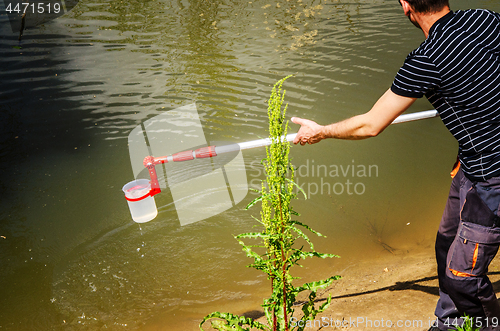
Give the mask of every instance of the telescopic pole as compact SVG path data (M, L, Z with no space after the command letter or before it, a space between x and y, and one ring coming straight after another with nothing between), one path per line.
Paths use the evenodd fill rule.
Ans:
M143 164L149 171L151 179L151 196L161 192L160 191L159 185L156 174L155 165L171 162L189 161L189 160L212 157L222 154L271 145L272 143L271 139L265 138L251 141L220 146L209 146L193 150L184 151L171 155L156 157L148 156L144 159ZM396 124L431 118L438 116L438 112L435 110L428 110L419 112L401 115L396 118L391 124ZM293 141L297 134L295 133L280 137L285 141Z

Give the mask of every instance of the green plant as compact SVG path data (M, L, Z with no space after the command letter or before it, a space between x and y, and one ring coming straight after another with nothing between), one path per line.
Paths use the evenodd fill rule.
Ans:
M239 242L247 256L255 261L249 266L266 273L271 282L272 296L264 300L263 307L268 323L265 325L249 318L228 313L215 312L205 317L200 324L200 329L204 331L203 324L210 319L212 327L218 330L231 330L248 331L252 329L279 331L303 330L308 320L314 320L317 314L325 310L331 302L331 297L318 307L314 306L318 289L324 289L341 276L333 276L327 279L303 284L297 287L291 283L299 278L291 276L290 271L292 266L298 266L300 260L312 257L325 258L339 257L332 254L324 254L316 252L313 244L304 230L322 236L308 226L292 218L300 215L291 207L291 201L297 197L295 191L301 191L305 194L294 181L294 170L289 159L290 144L281 138L287 133L288 121L284 120L288 104L282 108L285 92L281 90L282 84L290 75L277 82L274 86L268 103L269 131L272 143L266 150L266 158L262 160L265 170L266 177L263 182L259 197L255 199L248 205L247 209L261 201L260 219L255 218L262 228L262 232L244 233L235 237ZM295 311L294 306L298 294L305 291L309 292L308 298L302 305L302 313L300 318L294 316ZM255 239L260 242L256 245L246 245L243 239ZM303 246L298 247L298 240L303 239L310 249L306 251Z
M458 331L480 331L480 328L475 328L474 325L473 321L473 317L469 317L468 315L464 315L463 318L463 322L462 326L456 326L457 330ZM452 331L455 331L451 329L449 329Z

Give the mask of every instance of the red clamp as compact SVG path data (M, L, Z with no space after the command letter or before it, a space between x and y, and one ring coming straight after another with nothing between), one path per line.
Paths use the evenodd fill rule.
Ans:
M165 163L156 161L154 157L150 156L148 156L143 160L143 164L148 170L150 175L151 181L151 189L149 195L153 196L161 192L158 181L156 172L155 167L156 164Z

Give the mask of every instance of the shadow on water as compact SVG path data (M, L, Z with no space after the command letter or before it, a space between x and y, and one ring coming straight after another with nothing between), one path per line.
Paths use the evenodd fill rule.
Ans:
M184 101L180 86L189 90L190 83L185 81L186 68L209 81L218 76L224 56L216 57L221 52L193 13L188 12L184 20L189 21L193 16L196 22L189 22L187 34L192 36L191 46L167 49L164 61L149 61L162 52L150 49L147 31L138 42L132 38L107 40L93 31L89 36L87 27L73 23L76 31L83 30L83 35L64 35L32 30L26 31L20 44L16 34L5 33L0 40L0 58L2 65L0 77L0 188L2 192L0 202L0 256L3 263L0 275L2 286L8 288L0 299L0 327L18 330L47 330L92 323L91 318L80 312L97 303L103 313L96 312L100 319L112 324L152 298L128 289L137 300L128 298L129 304L112 318L112 304L104 302L117 293L102 295L100 284L108 279L84 283L82 289L75 285L64 294L66 284L78 284L79 277L73 273L82 270L94 277L100 265L85 261L117 259L117 263L126 263L135 258L138 236L143 236L131 219L119 189L131 175L126 144L128 132L162 105ZM157 2L123 2L112 8L123 18L114 29L130 35L130 30L141 34L143 29L164 31L165 27L147 19L131 28L127 15L148 14ZM122 54L123 65L134 64L123 76L123 81L115 77L120 74L112 67L120 68L112 51L120 51L131 44L134 51L145 56L129 60ZM175 67L170 60L183 53L206 52L211 65L195 67L189 63L200 63L196 56ZM189 10L204 10L208 17L214 4L205 7L209 2L188 5ZM130 242L133 248L120 251L117 242L129 236L133 238ZM141 280L131 277L139 293L151 292L147 286L141 291ZM117 272L111 279L119 287L125 282ZM171 300L161 290L154 301ZM173 89L169 99L165 95L165 80ZM98 12L92 13L103 24L106 19ZM91 293L79 302L80 295L89 289ZM77 8L70 14L77 18L82 12ZM98 287L97 296L92 296L94 282ZM163 212L173 213L165 203ZM159 71L165 62L170 68ZM147 270L156 270L151 264ZM130 8L117 8L121 4ZM184 95L194 95L187 90Z
M120 219L104 223L97 219L85 219L85 207L81 204L117 204L115 197L81 197L77 192L82 189L79 177L89 178L90 173L81 162L93 157L99 166L101 156L91 152L90 146L102 144L99 137L103 130L95 125L98 121L99 115L92 114L92 110L100 107L92 100L103 91L91 87L98 86L99 82L88 82L86 91L75 91L75 82L65 78L78 73L79 69L67 67L70 59L60 55L92 46L84 43L68 45L69 35L36 34L31 30L18 48L17 38L6 32L0 40L0 59L2 63L0 74L0 198L0 257L2 264L0 271L1 286L5 289L0 299L0 326L20 330L41 330L56 329L63 321L52 301L53 271L59 259L74 247L107 228L115 226ZM118 155L110 149L117 162L125 162L127 154ZM117 180L121 174L105 173L110 181ZM96 169L93 174L102 181L104 173ZM96 198L104 200L98 203Z

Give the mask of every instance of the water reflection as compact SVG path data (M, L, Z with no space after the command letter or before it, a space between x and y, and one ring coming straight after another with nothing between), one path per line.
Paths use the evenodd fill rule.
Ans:
M419 44L423 37L400 12L399 4L388 1L166 1L145 1L82 1L68 14L36 29L26 30L20 45L2 13L0 23L0 190L0 246L2 293L0 315L0 327L14 330L83 329L110 328L194 330L201 317L214 310L230 310L236 313L259 309L260 298L268 293L265 277L244 267L248 262L231 235L251 230L257 210L250 212L241 210L253 195L225 213L186 227L180 227L169 191L156 198L160 213L157 219L140 227L131 221L120 187L133 178L126 139L131 130L143 121L165 111L196 101L207 140L243 141L266 137L266 103L272 83L290 73L296 76L286 82L289 116L302 115L326 123L365 111L390 84L405 55ZM449 181L446 175L456 153L456 146L438 119L394 127L372 142L330 142L306 148L291 148L296 167L314 161L323 165L377 164L380 174L376 177L355 179L367 186L364 195L312 194L309 200L296 202L303 219L329 238L317 241L317 250L342 255L343 259L333 263L307 266L297 274L316 279L338 273L341 264L349 264L363 258L376 258L384 254L407 254L432 242ZM265 154L262 149L244 152L245 164L251 175ZM500 11L496 1L456 1L455 6L480 6ZM429 104L422 100L412 110L429 109ZM321 178L303 176L303 184L313 183ZM353 178L322 178L333 183ZM417 206L426 206L417 214L411 211Z

